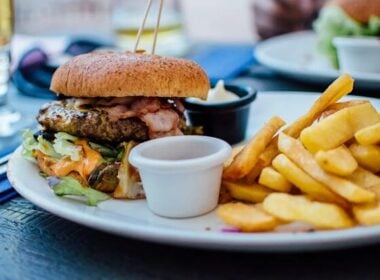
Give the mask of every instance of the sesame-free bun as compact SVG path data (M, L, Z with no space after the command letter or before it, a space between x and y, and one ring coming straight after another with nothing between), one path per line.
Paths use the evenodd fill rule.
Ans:
M335 5L339 6L351 17L357 21L364 23L368 23L370 17L375 16L380 17L380 0L332 0L327 4Z
M206 99L210 87L207 75L199 65L192 61L178 58L170 58L147 54L126 52L95 52L81 55L75 57L58 68L55 72L52 79L50 89L57 94L74 97L114 97L137 96L164 97L197 97L202 99Z

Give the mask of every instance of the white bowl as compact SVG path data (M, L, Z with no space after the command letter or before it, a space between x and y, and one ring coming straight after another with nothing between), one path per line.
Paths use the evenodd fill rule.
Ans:
M337 48L340 70L351 73L359 72L368 73L380 73L380 42L379 38L375 37L338 37L333 39L333 45Z
M129 158L130 163L138 168L146 195L149 208L155 213L162 216L174 218L181 218L197 216L204 214L212 210L217 206L223 168L223 164L229 157L231 153L231 146L224 141L219 139L205 136L175 136L171 137L166 137L145 142L136 146L131 152Z

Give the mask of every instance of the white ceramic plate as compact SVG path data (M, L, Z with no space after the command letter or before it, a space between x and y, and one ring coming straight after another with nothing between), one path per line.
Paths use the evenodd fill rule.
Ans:
M204 216L187 219L168 219L157 216L150 212L144 200L133 201L115 200L109 200L101 203L96 207L89 207L79 200L56 197L43 178L39 176L37 167L32 163L23 159L20 147L13 155L9 162L8 176L15 189L24 197L40 207L56 215L93 228L119 235L158 242L183 246L199 247L212 249L216 248L220 249L246 251L288 251L317 250L355 246L380 241L380 227L359 227L345 230L329 231L323 231L311 233L254 233L250 234L240 233L225 233L220 230L224 227L214 211ZM276 114L290 122L305 112L318 95L311 93L274 92L259 94L256 101L252 105L248 133L253 134L267 119ZM380 100L372 99L374 105L380 109Z
M327 58L318 52L317 47L317 35L312 31L302 31L278 36L264 41L257 46L255 50L255 55L259 62L264 65L287 77L306 82L313 83L328 84L340 75L340 72L332 67ZM350 73L355 79L355 85L361 88L376 89L380 89L380 74L354 72Z

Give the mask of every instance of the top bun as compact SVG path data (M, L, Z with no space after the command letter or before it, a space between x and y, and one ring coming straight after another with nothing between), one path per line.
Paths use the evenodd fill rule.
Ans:
M202 99L206 99L210 87L209 80L206 74L200 66L194 62L185 59L160 57L160 56L147 54L126 52L95 52L81 55L75 57L58 68L55 72L52 79L50 89L57 94L75 97L116 97L135 96L158 97L197 97Z
M339 6L351 17L357 21L366 24L369 20L371 16L375 16L380 17L380 0L332 0L327 4L335 5Z

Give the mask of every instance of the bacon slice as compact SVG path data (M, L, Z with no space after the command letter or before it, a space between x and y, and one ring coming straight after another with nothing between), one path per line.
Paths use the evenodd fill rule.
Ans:
M174 101L176 108L180 113L184 113L185 109L185 108L180 99L179 98L175 98L177 99L174 99Z
M120 104L112 106L101 107L101 109L107 112L111 121L133 117L140 116L153 112L157 112L161 107L161 101L157 98L135 98L131 104Z
M182 132L178 128L179 119L179 115L175 111L171 109L163 109L165 110L160 110L154 113L148 113L140 117L145 123L149 129L149 135L151 139L152 139L164 136L178 135L182 135Z
M151 112L151 113L160 110L161 106L161 103L159 99L157 98L151 98L147 97L149 98L140 98L134 101L131 105L131 110L135 112L139 115L143 115L148 113Z
M106 106L108 107L116 105L126 105L130 104L136 100L141 99L137 97L115 97L113 98L102 98L97 100L96 102L96 106Z
M104 107L102 105L99 109L106 111L111 121L115 121L132 117L138 117L146 124L149 130L149 135L150 139L166 136L183 135L182 131L178 128L180 116L184 110L183 106L180 100L176 99L169 103L167 102L161 102L160 98L150 97L143 97L139 98L136 98L130 103Z
M120 119L126 119L128 118L137 116L137 112L134 111L129 109L126 105L115 105L117 106L109 107L105 107L101 109L105 111L106 111L111 121L116 121Z

